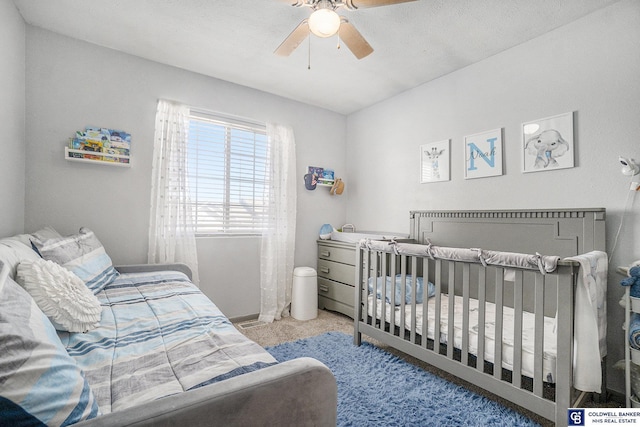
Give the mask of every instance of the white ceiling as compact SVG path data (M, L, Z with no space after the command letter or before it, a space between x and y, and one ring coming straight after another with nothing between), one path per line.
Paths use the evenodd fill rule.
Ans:
M309 45L306 41L289 57L276 56L272 53L300 21L308 16L310 9L291 7L283 0L13 0L28 24L151 60L218 78L345 114L358 110L527 41L613 3L618 0L421 0L397 5L351 11L341 10L373 47L374 53L358 61L345 46L338 50L336 36L325 40L311 36L311 69L308 69Z

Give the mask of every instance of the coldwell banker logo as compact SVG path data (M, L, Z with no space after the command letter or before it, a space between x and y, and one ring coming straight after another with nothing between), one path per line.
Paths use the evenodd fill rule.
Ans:
M568 426L585 426L585 416L584 409L569 409L568 412Z

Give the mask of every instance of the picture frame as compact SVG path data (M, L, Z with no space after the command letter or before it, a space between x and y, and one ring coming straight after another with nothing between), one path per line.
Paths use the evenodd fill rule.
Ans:
M450 140L448 139L431 143L420 145L420 183L428 183L446 181L450 181Z
M547 171L569 168L573 168L575 155L573 112L570 112L522 123L522 169L523 173Z
M503 151L502 128L498 128L464 137L464 175L465 179L469 179L482 178L494 176L499 176L503 174Z

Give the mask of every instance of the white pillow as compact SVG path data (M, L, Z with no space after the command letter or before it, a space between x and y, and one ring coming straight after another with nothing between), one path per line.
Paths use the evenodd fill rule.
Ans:
M5 267L8 268L8 274L14 281L18 264L23 261L40 259L40 257L31 247L29 241L29 246L25 245L19 240L15 240L12 238L4 238L0 240L0 261L4 263Z
M101 317L101 305L97 298L85 285L79 277L52 261L40 259L32 261L24 261L19 264L17 270L17 281L32 297L38 306L49 319L57 330L73 332L85 332L96 327Z

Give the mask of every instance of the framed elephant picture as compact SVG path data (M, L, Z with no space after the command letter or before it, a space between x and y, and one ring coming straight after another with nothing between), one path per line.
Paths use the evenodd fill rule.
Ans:
M573 112L572 112L527 122L522 124L523 149L522 153L523 159L523 173L547 171L574 167L574 141Z

